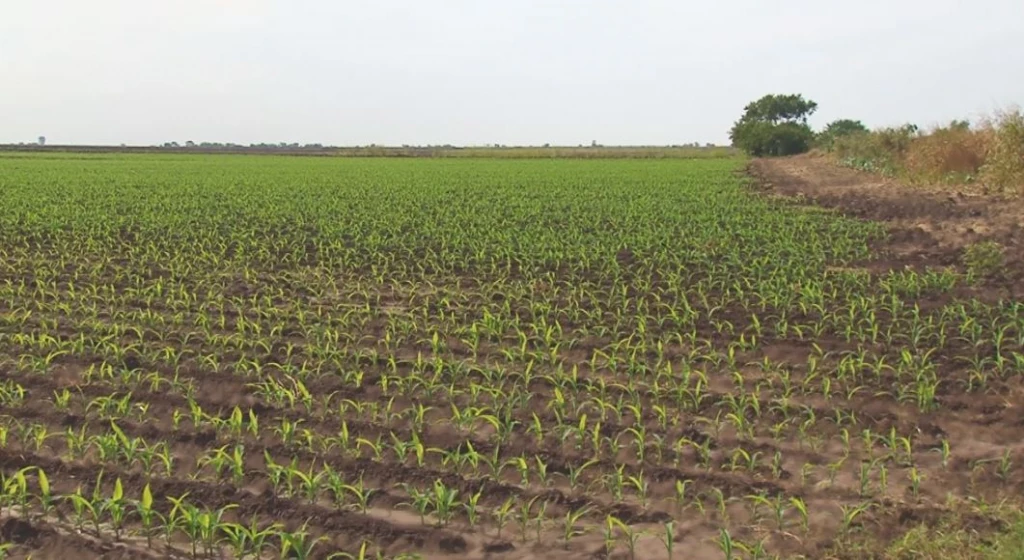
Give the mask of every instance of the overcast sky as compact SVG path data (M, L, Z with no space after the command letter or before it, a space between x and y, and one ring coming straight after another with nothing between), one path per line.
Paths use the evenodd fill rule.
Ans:
M922 125L969 117L1024 103L1024 0L781 0L433 0L177 0L162 2L143 0L0 0L0 142L34 141L40 134L59 144L153 144L167 141L286 142L337 144L581 144L657 144L727 141L727 131L746 103L766 93L802 93L820 103L816 125L841 116L861 119L870 126L915 122Z

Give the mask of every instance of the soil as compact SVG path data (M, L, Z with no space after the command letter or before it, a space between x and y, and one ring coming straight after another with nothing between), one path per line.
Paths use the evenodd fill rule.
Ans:
M664 558L665 522L673 519L678 557L701 560L724 557L718 542L723 526L748 545L764 540L769 550L784 557L826 558L841 554L834 549L844 510L861 503L857 474L864 454L842 450L840 424L854 440L864 431L911 435L911 454L923 478L915 493L907 482L912 469L892 466L888 485L851 527L853 534L888 542L915 525L933 523L948 512L947 494L993 501L1024 494L1024 470L995 471L993 457L1024 463L1020 434L1024 389L1018 379L992 380L987 392L966 394L960 387L967 373L954 355L944 356L940 409L928 412L872 393L893 383L888 377L850 397L833 400L802 393L786 405L823 419L797 440L794 428L781 438L766 437L768 427L782 420L779 396L770 375L742 365L742 383L764 408L756 437L748 441L729 428L713 432L707 424L735 394L734 377L710 367L708 398L666 430L659 427L650 395L640 396L641 423L668 442L684 437L709 450L708 466L701 464L694 450L639 465L626 436L619 456L602 458L590 467L583 486L571 489L565 476L588 456L549 432L538 441L527 429L532 416L524 415L512 439L499 450L503 462L521 456L546 460L552 479L523 485L513 467L492 478L451 467L433 453L421 464L411 458L373 457L363 445L357 455L329 451L315 455L300 446L284 444L272 429L295 421L322 437L339 435L339 414L353 438L410 438L413 422L406 416L383 423L358 404L388 405L380 387L389 364L353 352L345 371L363 371L361 383L342 380L344 372L309 380L308 391L319 399L329 395L333 413L318 404L307 410L258 395L252 380L229 369L241 356L223 356L220 367L198 359L213 347L170 327L141 337L153 348L176 346L190 350L176 367L145 357L128 356L123 364L180 383L178 389L142 381L131 386L132 417L118 422L126 437L168 442L177 467L172 476L140 465L98 460L96 448L70 459L64 431L83 429L93 435L105 433L105 424L87 404L125 386L87 380L101 360L58 357L44 375L19 371L10 362L0 362L1 379L15 381L28 391L25 404L0 411L11 426L44 425L58 435L38 447L12 433L0 449L0 467L6 475L34 465L48 473L55 495L89 490L100 475L107 494L117 478L133 500L149 484L159 511L170 514L167 498L187 495L190 502L209 509L233 506L224 519L307 529L323 540L315 558L337 550L353 552L368 539L391 557L412 553L427 559L550 559L631 558L621 534L611 555L605 553L602 531L608 514L643 532L632 558ZM798 203L829 207L851 217L885 222L891 236L876 246L878 257L863 265L874 273L900 268L960 267L964 248L980 241L996 241L1005 248L1005 270L958 295L991 301L1020 298L1024 289L1024 206L1017 202L928 190L913 190L812 157L753 161L749 170L764 192ZM11 544L12 557L63 560L189 557L189 547L181 535L148 546L133 518L119 539L76 524L72 508L63 501L48 515L22 514L15 505L0 513L0 544ZM404 483L427 488L437 480L457 490L464 501L479 491L482 510L492 512L506 502L548 504L540 534L531 527L524 536L512 517L502 530L487 513L473 526L461 510L449 524L425 523L406 506ZM351 483L359 479L378 491L365 509L339 508L323 497L281 496L269 484L263 456L307 470L329 466ZM485 456L495 448L493 428L481 422L466 431L447 423L449 402L436 395L397 398L390 404L400 412L422 403L434 406L421 433L425 446L447 451L468 443ZM754 364L764 359L791 365L796 383L808 378L803 366L813 352L829 355L854 349L850 342L824 335L812 341L767 338L758 349L738 352L738 364ZM174 411L189 411L185 389L206 414L221 421L237 406L257 412L262 435L229 437L208 422L172 424ZM590 385L572 398L597 391L598 380L614 379L614 372L591 370L591 351L611 343L595 335L562 355ZM243 439L247 463L239 480L197 465L203 454ZM791 506L779 528L766 507L749 507L751 496L799 498L808 506L807 528ZM650 482L648 504L632 493L616 498L604 484L624 464L625 472ZM377 293L375 313L404 315L406 303L433 297L433 293ZM282 378L272 364L288 364L285 342L309 343L282 330L281 339L257 358L269 377ZM554 387L535 379L528 387L538 398L527 413L552 426ZM383 326L369 320L351 341L337 343L349 350L383 350ZM410 339L394 351L398 373L408 373L429 347ZM560 524L567 512L592 505L579 524L586 531L564 544ZM601 436L623 435L636 419L629 412L601 423ZM684 509L672 503L675 481L688 480L695 500ZM735 466L735 448L754 452L760 459L752 470ZM498 342L481 345L480 361L501 364ZM67 388L76 395L67 409L58 410L50 397ZM469 350L455 337L445 343L452 356L469 357ZM702 340L715 340L721 335L707 321L699 327ZM953 454L945 466L938 452L943 441L952 442ZM989 529L994 521L980 513L971 523ZM217 332L227 337L236 329L232 318ZM628 267L635 256L623 251L618 260ZM774 475L768 464L777 453L781 460ZM667 350L673 357L686 351L681 345ZM467 407L469 396L461 395L458 404ZM223 544L217 554L231 557Z
M873 265L876 269L897 269L904 266L958 266L962 264L964 250L974 244L991 241L1003 247L1004 266L1001 272L988 280L988 285L997 296L1020 300L1024 295L1024 199L1004 198L973 193L970 189L945 186L911 186L874 174L836 165L830 158L820 155L802 155L797 157L753 160L747 169L765 191L804 203L837 210L847 216L885 223L891 237L877 247L879 254Z

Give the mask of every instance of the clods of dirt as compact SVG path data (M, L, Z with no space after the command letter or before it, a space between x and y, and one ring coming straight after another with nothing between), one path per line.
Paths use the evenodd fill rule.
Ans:
M750 162L747 170L767 192L814 205L838 210L846 216L885 223L889 233L889 239L875 247L879 260L895 269L923 263L932 266L956 266L961 264L965 248L980 242L996 242L1003 248L1003 269L986 281L986 286L995 292L994 297L1018 299L1024 296L1024 200L982 195L968 195L949 187L914 187L870 173L842 167L826 156L804 155L790 158L757 159Z

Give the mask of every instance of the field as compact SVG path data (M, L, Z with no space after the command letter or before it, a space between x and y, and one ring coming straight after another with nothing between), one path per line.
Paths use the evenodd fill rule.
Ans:
M651 160L434 160L44 153L0 155L0 556L44 558L602 558L671 559L901 556L908 539L955 533L979 548L1002 529L1024 485L1021 442L1024 305L989 288L993 258L939 263L882 258L886 227L754 192L740 159Z
M667 159L734 158L741 154L736 148L722 146L577 146L512 146L496 147L408 146L403 147L387 146L343 147L261 145L257 146L223 145L206 145L170 147L156 146L96 146L24 145L0 144L0 152L19 152L23 155L72 153L77 154L233 154L318 156L368 158L388 157L393 158L552 159Z

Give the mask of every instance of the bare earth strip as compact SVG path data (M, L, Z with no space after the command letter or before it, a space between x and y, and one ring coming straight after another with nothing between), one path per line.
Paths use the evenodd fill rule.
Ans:
M892 265L950 266L959 264L963 250L972 244L984 241L995 241L1004 247L1005 272L994 284L1002 297L1020 299L1024 293L1024 200L980 195L947 187L911 187L877 175L838 166L826 157L808 156L753 160L747 169L768 192L787 197L793 197L811 204L838 210L844 214L862 219L885 222L892 237L880 248L886 256L877 267Z

